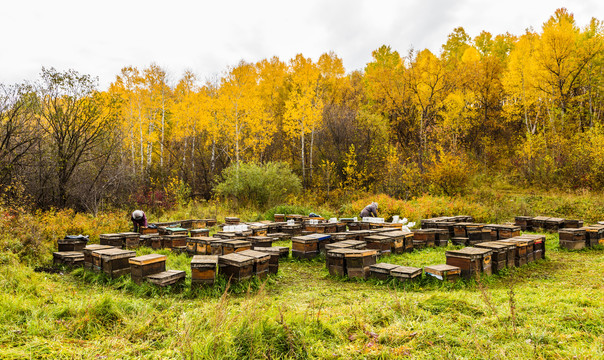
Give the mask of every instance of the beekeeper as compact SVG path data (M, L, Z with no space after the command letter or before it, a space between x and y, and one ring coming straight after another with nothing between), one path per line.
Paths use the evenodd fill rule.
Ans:
M147 225L147 219L145 213L141 210L134 210L131 216L131 219L133 223L134 231L136 232L140 232L141 227L146 227Z
M378 207L378 203L376 202L372 202L372 203L368 205L361 211L360 216L361 220L364 217L378 217L377 211Z

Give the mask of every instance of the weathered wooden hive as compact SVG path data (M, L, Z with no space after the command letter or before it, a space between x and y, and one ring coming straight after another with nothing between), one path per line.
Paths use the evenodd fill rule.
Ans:
M114 278L130 273L130 266L129 259L136 256L136 252L131 250L127 250L115 248L98 250L92 252L93 262L93 269L99 270Z
M559 235L559 243L561 247L571 250L577 250L585 248L588 241L586 228L579 228L577 229L573 228L568 229L561 229L558 231Z
M548 218L545 222L545 229L551 232L556 232L560 229L564 228L564 224L565 220L564 218Z
M390 278L392 276L390 271L401 266L393 264L385 263L378 263L370 266L370 276L374 278L382 280L386 280Z
M532 231L533 224L532 223L533 217L527 216L516 216L515 219L515 225L520 227L522 231Z
M453 221L444 221L440 222L436 222L435 224L435 228L440 229L444 229L448 231L449 233L449 239L455 236L454 227L455 224L457 224Z
M191 285L210 285L214 284L216 278L218 266L218 256L208 255L194 255L191 261Z
M303 226L301 223L295 223L293 224L286 224L281 227L281 231L293 237L298 235L301 234Z
M263 223L257 222L253 222L255 223L248 223L248 226L251 231L252 229L252 235L255 236L267 236L268 232L268 225Z
M417 229L413 230L413 249L419 249L427 247L434 247L436 240L436 229L431 228L427 229Z
M327 251L327 255L326 258L328 270L331 276L343 276L347 274L346 268L345 255L348 253L357 251L355 249L351 249L345 248L347 249L336 249Z
M549 218L550 217L540 216L536 216L538 217L533 217L531 222L532 224L532 231L534 231L538 232L546 229L546 222Z
M84 256L84 267L88 269L92 269L93 263L92 257L92 253L93 251L102 250L113 248L112 246L106 245L94 244L90 244L85 247L82 252Z
M130 266L131 277L134 282L138 284L142 284L144 280L147 276L162 272L166 270L166 262L167 256L158 254L149 254L144 256L133 257L128 259Z
M187 234L174 234L172 235L162 235L162 247L168 249L183 247L186 247Z
M455 237L451 238L451 243L456 246L465 246L469 245L469 238L465 237Z
M213 238L214 240L209 242L210 248L211 249L210 253L205 252L208 255L224 255L224 243L229 241L231 240L225 239Z
M89 240L87 236L73 236L67 235L64 239L60 239L57 241L58 247L58 252L76 251L81 252L85 247Z
M459 267L445 264L438 264L440 265L435 265L424 267L424 272L428 275L436 278L440 280L453 282L458 280L462 271Z
M343 241L339 241L328 244L327 243L325 247L326 251L338 249L348 248L349 249L365 249L366 247L366 243L365 241L353 240L345 240Z
M364 241L365 236L369 236L373 234L369 231L371 230L350 230L349 233L354 234L355 238L353 239Z
M175 270L166 270L166 271L146 276L146 280L149 282L157 286L162 286L162 287L171 285L175 285L180 283L184 283L186 275L185 271Z
M532 244L534 244L534 240L518 238L509 238L511 239L498 240L501 242L506 242L514 244L516 246L515 257L515 266L519 267L524 265L528 263L529 255L529 251L532 255ZM530 243L530 248L528 247Z
M239 281L249 279L253 274L254 263L254 259L247 256L242 255L238 253L229 253L231 254L223 255L218 257L219 268L219 272L223 274L230 280L235 281Z
M604 245L604 226L597 224L585 227L584 228L586 232L586 246L592 247L599 245Z
M254 249L259 252L267 254L270 256L269 262L269 266L268 270L269 274L277 274L279 266L279 257L287 257L289 253L289 248L285 247L262 247Z
M535 261L537 259L544 258L546 249L545 247L546 243L546 237L545 235L535 234L524 234L516 238L522 238L529 239L534 241L533 246L533 251Z
M204 228L196 228L198 229L193 229L189 230L190 236L191 237L198 237L209 236L209 231L211 230Z
M223 255L229 254L230 253L239 252L247 250L251 250L252 243L248 241L244 240L228 240L222 243Z
M135 232L126 232L120 234L123 235L123 248L128 249L135 249L139 247L140 245L140 234Z
M365 250L354 250L345 254L346 269L348 277L353 278L367 278L370 272L370 266L377 263L377 259L378 251L374 250L367 249Z
M157 234L147 234L145 235L141 235L139 239L139 245L142 246L148 247L154 249L161 249L162 245L161 238L161 236Z
M407 266L399 266L394 268L390 271L390 275L396 279L400 282L412 281L421 277L422 272L422 268L419 268Z
M148 235L159 234L158 228L156 227L149 227L141 226L139 229L139 233L142 235Z
M404 231L397 230L395 231L391 231L382 233L381 235L392 238L393 240L391 252L397 254L405 252L413 249L413 233Z
M278 223L282 223L286 221L285 219L285 215L283 214L274 214L274 221Z
M395 239L392 237L381 235L373 235L367 236L364 239L366 243L366 248L376 250L379 255L387 255L391 254L392 248L394 247Z
M116 233L112 233L114 234L100 234L99 237L100 241L99 241L101 245L108 245L113 247L122 248L124 245L124 237L122 234Z
M201 237L187 237L186 240L186 250L187 254L191 256L196 255L205 255L205 244L203 248L203 253L199 253L198 250L200 247L199 245Z
M188 229L181 227L159 227L159 233L162 235L177 235L188 236Z
M53 264L57 265L62 264L71 267L79 267L84 266L84 254L79 251L64 251L60 252L53 252Z
M246 250L238 253L251 258L254 260L253 270L254 274L260 278L266 277L269 273L269 269L270 265L271 255L267 253L259 251L253 250ZM278 256L276 258L278 261Z
M563 227L566 228L580 228L584 226L584 224L583 220L575 219L565 219L564 222Z
M475 245L475 247L480 248L488 249L492 251L491 260L491 266L492 272L497 273L507 267L508 261L508 253L512 260L513 264L514 250L513 252L515 246L513 244L509 244L493 241L495 242L485 242Z
M272 237L266 236L250 236L245 239L250 242L251 242L253 248L254 247L271 247L273 242L276 240Z
M236 225L240 224L240 218L236 217L225 217L225 223L228 225Z
M320 247L319 245L320 239L318 238L307 235L302 236L298 236L292 237L292 256L297 258L304 259L309 259L318 256L320 251Z
M492 273L491 262L491 256L493 252L491 249L474 247L466 247L458 250L451 250L446 252L446 264L459 267L461 271L461 275L466 279L470 279L481 273L489 275Z

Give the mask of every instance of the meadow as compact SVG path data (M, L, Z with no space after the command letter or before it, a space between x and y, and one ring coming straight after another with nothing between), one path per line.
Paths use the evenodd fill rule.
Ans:
M5 359L151 359L239 359L254 358L389 359L394 358L439 359L569 358L590 359L604 358L604 248L571 252L558 248L558 234L548 234L546 258L522 267L469 281L443 283L429 277L411 285L394 281L356 280L329 276L323 257L310 261L287 259L280 263L279 273L264 280L255 279L231 285L222 277L214 287L190 289L190 276L184 286L161 289L135 284L127 277L113 280L84 269L51 273L35 269L50 262L51 243L59 233L90 232L94 243L101 232L124 230L128 225L124 212L116 211L95 217L67 211L57 211L17 216L8 220L5 212L0 260L0 358ZM482 213L500 217L519 208L499 205L483 196L472 200L423 197L413 203L393 201L391 207L433 204L416 214L465 210L479 219ZM577 209L587 209L597 216L598 197L594 196L531 195L521 194L511 201L531 212L544 203L551 209L565 209L569 202ZM445 262L445 247L383 257L379 261L418 267ZM225 213L226 209L200 204L156 215L160 219L194 217L195 211ZM168 256L167 267L190 272L188 256L160 250ZM243 212L242 220L269 217L272 210L264 213ZM342 208L356 211L355 202ZM335 215L345 215L341 209L331 209ZM152 249L140 248L138 254L150 253Z

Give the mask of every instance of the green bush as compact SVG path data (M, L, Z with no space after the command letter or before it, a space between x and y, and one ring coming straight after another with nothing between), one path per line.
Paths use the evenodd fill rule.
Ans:
M290 167L286 163L278 162L269 162L265 164L249 163L241 163L239 166L232 164L222 171L222 180L215 188L216 195L226 198L234 199L238 206L253 206L261 209L265 209L276 204L283 203L285 198L290 195L294 195L300 192L302 188L300 179L293 173Z

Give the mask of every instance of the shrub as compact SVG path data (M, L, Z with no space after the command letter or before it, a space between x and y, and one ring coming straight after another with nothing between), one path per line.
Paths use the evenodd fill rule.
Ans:
M265 164L249 163L241 163L239 166L232 164L222 171L222 180L215 188L215 193L219 196L236 200L238 206L252 206L264 209L270 206L283 202L288 195L294 195L300 192L302 188L300 179L293 173L290 167L286 163L276 162L269 162Z

